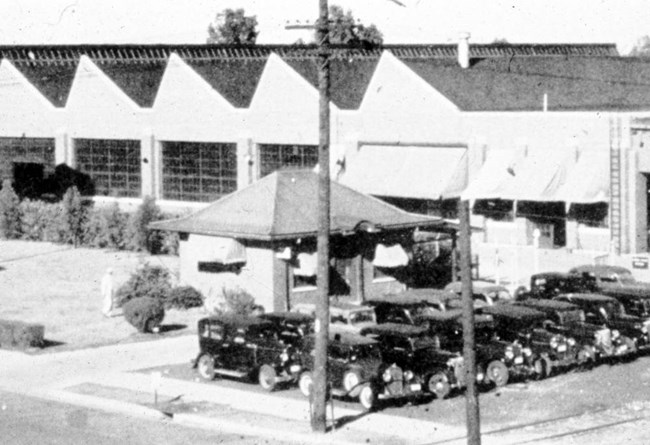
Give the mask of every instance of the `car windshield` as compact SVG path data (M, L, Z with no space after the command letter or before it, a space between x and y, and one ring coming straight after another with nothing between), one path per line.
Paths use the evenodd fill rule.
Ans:
M432 338L425 336L417 336L419 337L414 337L412 340L414 350L420 350L433 348L437 347L435 342Z
M599 309L602 313L604 311L608 317L616 317L624 315L624 311L622 307L619 303L615 301L611 301L601 305Z
M367 309L369 310L356 311L351 313L349 318L351 324L357 324L367 322L375 322L375 314L373 309Z
M427 316L432 316L436 314L437 312L434 308L429 306L423 305L417 305L419 306L415 306L412 310L412 312L416 317Z
M561 320L563 324L580 323L585 321L585 316L584 311L580 310L574 310L570 311L566 311L561 313Z

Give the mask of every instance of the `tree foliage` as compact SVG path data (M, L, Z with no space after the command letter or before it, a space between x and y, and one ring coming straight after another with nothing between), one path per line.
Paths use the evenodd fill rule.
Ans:
M131 216L128 223L127 232L127 247L132 250L139 251L148 251L154 253L159 252L161 243L160 232L156 231L150 231L148 225L152 222L162 219L162 214L160 208L158 207L154 198L150 196L145 196L142 202L135 212Z
M641 57L650 57L650 36L646 35L638 39L636 43L630 52L628 56Z
M329 30L329 35L330 43L335 44L342 44L350 46L373 47L382 45L383 41L383 35L374 24L367 26L361 23L353 16L351 11L344 12L343 8L333 4L329 9L329 17L330 21Z
M246 16L244 9L237 9L235 10L227 8L221 13L217 14L215 21L209 25L207 43L210 44L232 44L236 45L249 44L255 44L258 33L257 28L258 23L255 16Z
M21 221L20 200L13 188L10 180L4 180L0 192L0 238L12 239L19 238L21 234Z
M61 204L62 227L66 237L65 241L73 244L76 249L82 242L86 226L87 212L84 206L79 191L75 185L67 190L62 199Z

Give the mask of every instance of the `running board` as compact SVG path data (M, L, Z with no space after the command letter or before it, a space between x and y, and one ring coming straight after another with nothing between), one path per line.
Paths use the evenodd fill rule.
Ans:
M249 375L249 373L237 371L235 371L227 369L215 369L215 373L222 375L224 375L237 378L241 378L245 377Z

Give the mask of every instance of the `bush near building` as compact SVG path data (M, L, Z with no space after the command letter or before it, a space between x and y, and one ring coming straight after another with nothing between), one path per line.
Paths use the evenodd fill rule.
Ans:
M117 294L118 305L123 307L128 301L145 297L155 299L164 305L172 289L170 273L167 270L159 266L153 266L148 264L144 264L118 289Z
M16 239L20 237L21 231L20 201L16 193L13 188L10 180L4 180L0 192L0 237L6 239Z
M165 308L170 309L174 308L184 310L196 307L201 307L204 303L203 295L198 290L191 286L180 286L178 287L172 288L165 300Z
M164 318L165 314L163 303L159 300L149 297L143 297L139 298L135 298L125 303L123 307L124 318L140 332L147 333L156 332L159 328Z

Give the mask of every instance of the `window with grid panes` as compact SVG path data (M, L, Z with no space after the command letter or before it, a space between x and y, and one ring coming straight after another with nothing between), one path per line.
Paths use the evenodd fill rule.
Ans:
M140 141L135 140L76 139L74 143L76 158L77 170L89 175L94 185L96 195L118 197L141 197Z
M260 173L261 177L265 176L278 170L296 168L312 169L318 164L318 147L311 145L284 145L262 144L259 146L260 162Z
M170 200L205 202L213 201L237 189L237 172L236 143L201 143L179 142L163 142L162 147L163 181L163 198Z
M53 170L55 165L55 143L54 139L46 138L20 138L0 137L0 179L13 179L13 162L34 163L43 164L46 169Z

